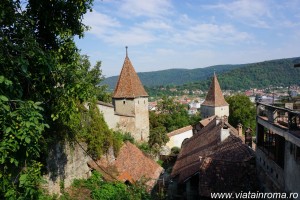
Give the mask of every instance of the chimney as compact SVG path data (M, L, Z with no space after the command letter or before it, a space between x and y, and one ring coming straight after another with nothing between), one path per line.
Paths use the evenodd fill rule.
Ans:
M245 144L252 148L252 129L249 127L248 127L245 132Z
M223 127L221 129L221 135L220 133L221 143L223 141L230 135L229 131L229 127L225 124L223 124Z
M241 136L242 136L243 131L242 126L242 125L240 122L237 126L238 135Z

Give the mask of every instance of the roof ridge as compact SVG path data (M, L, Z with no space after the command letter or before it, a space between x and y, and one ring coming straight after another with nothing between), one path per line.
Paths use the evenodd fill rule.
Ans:
M216 74L214 74L211 84L204 102L203 101L202 105L211 106L227 106L229 105L224 98L220 85L217 78Z
M114 91L113 98L129 98L144 97L148 97L148 95L143 86L126 52L126 56L123 65L121 72L119 76L118 81L116 87Z

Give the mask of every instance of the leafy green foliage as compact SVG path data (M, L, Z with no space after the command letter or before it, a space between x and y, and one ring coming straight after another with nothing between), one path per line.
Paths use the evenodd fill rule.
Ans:
M116 148L120 146L119 142L107 128L102 116L97 113L88 113L88 119L93 118L103 125L98 127L95 123L90 127L81 125L86 121L83 114L82 109L84 102L95 102L96 99L109 100L109 96L104 93L105 88L99 85L103 78L100 70L101 62L97 63L95 67L91 67L87 56L81 56L74 42L74 36L82 37L87 27L82 24L82 15L91 9L92 0L64 1L59 0L45 1L31 0L27 1L3 0L0 4L1 13L0 18L0 64L1 68L0 75L0 179L0 199L35 199L38 191L38 184L40 177L40 164L46 156L50 142L55 142L66 139L71 140L77 138L80 130L87 135L88 132L95 133L101 131L108 133L107 137L91 135L95 140L88 148L96 154L101 153L107 149L108 144L114 144ZM86 140L92 140L88 136ZM99 148L103 148L100 152Z
M182 127L189 125L191 121L186 109L185 106L174 100L174 98L169 98L165 96L164 96L157 106L157 111L159 112L150 112L149 114L150 126L149 145L152 146L156 143L159 147L160 146L164 145L169 139L166 134L167 133Z
M240 123L243 125L244 129L248 127L249 127L253 130L255 130L256 124L256 110L254 105L247 96L238 94L239 95L229 96L231 97L226 97L226 100L229 104L229 123L235 127Z
M100 112L95 103L91 103L90 102L88 111L86 111L85 116L85 122L81 131L81 135L79 137L83 139L87 142L88 146L88 152L95 158L93 159L97 159L102 155L108 151L110 147L114 147L114 152L118 152L121 146L122 142L122 136L108 128L103 116Z
M73 184L73 187L82 189L86 188L90 190L90 195L91 199L115 200L149 200L151 199L150 194L147 193L146 190L144 183L139 181L131 185L127 185L123 183L119 182L107 182L103 181L101 174L99 174L96 170L89 179L85 180L75 180Z

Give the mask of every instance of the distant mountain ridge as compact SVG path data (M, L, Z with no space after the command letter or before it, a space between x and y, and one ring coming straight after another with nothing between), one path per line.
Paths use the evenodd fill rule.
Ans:
M279 59L255 63L230 65L230 64L212 66L204 68L188 69L172 69L150 72L140 72L138 74L144 86L149 87L153 87L163 85L174 85L178 86L193 83L202 83L206 88L207 82L215 71L218 75L220 83L226 89L233 89L244 88L245 85L253 88L266 85L272 82L278 84L296 83L300 82L300 69L294 69L293 65L300 62L300 56L295 58L291 58ZM102 84L107 84L112 91L115 87L118 78L118 76L113 76L105 79Z

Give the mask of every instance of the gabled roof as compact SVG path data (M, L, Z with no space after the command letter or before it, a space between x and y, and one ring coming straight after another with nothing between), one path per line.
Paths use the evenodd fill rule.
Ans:
M203 119L200 121L198 122L200 123L202 127L204 127L209 124L209 122L216 118L216 115L213 115L213 116Z
M127 55L127 51L124 63L117 83L113 96L113 98L129 98L144 97L148 97L148 95L143 86L135 70L134 69L132 64L130 60Z
M202 105L207 106L227 106L229 105L225 100L217 78L216 74L214 74L210 87L205 100L202 104Z
M225 166L225 162L234 163L239 163L247 161L253 158L254 154L253 150L243 143L241 139L233 135L230 129L230 135L228 138L221 142L220 137L220 133L222 128L224 124L221 122L216 125L216 118L215 118L209 122L208 125L195 134L184 143L173 168L171 176L174 177L178 176L179 183L183 182L195 174L195 173L200 172L200 169L203 164L204 160L207 158L215 160L222 161ZM218 167L222 168L222 164Z
M167 134L168 137L172 137L172 136L180 134L193 129L194 128L190 125L180 128L168 133Z
M119 152L117 157L111 161L108 161L106 156L102 156L100 160L96 160L97 164L96 165L94 161L90 161L88 164L91 168L95 169L105 174L106 173L107 180L112 180L116 179L123 182L128 181L132 183L140 180L144 178L146 181L147 189L151 190L154 186L160 175L163 170L163 168L145 154L138 148L134 145L129 142L125 142L121 148Z

